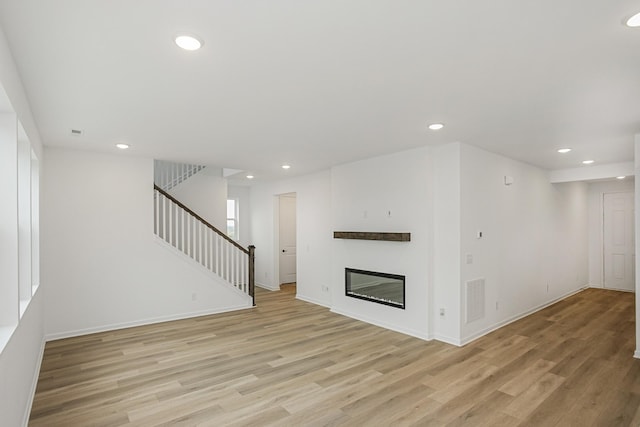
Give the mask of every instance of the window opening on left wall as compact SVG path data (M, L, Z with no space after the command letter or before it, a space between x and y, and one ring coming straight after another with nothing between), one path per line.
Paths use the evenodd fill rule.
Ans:
M239 208L237 199L227 199L227 235L231 238L235 240L239 240L238 214L238 210Z

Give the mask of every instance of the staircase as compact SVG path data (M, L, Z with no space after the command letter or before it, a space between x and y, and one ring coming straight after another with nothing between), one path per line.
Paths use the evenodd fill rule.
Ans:
M154 160L154 183L163 190L168 191L197 173L206 167L202 165L178 163L159 160Z
M255 306L255 277L254 273L255 253L255 248L252 244L246 249L205 220L166 191L174 187L204 168L204 166L180 164L156 161L156 165L161 164L160 171L156 169L154 174L157 180L154 184L154 232L156 236L187 256L234 287L252 298Z

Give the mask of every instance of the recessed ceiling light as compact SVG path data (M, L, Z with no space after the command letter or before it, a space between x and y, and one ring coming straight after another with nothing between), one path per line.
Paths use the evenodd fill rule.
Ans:
M435 123L428 126L430 130L439 130L443 128L445 126L441 123Z
M199 49L203 46L204 42L197 37L193 35L182 34L176 36L174 40L177 45L181 48L185 50L194 51Z
M252 175L246 175L246 178L248 179L252 179L255 177Z
M123 150L128 149L130 146L127 144L123 143L120 143L116 144L116 147Z
M594 160L584 160L582 163L586 165L594 163Z
M562 148L557 150L558 153L563 153L561 154L567 153L573 150L570 148Z
M621 180L626 178L626 176L617 176L616 179Z
M283 170L284 169L290 169L291 166L287 164L285 164L281 166Z
M640 13L637 13L626 21L626 25L630 27L640 27Z

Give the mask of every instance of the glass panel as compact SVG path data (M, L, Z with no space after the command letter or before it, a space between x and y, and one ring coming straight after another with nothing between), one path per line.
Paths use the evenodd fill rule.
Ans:
M405 276L383 273L358 270L346 268L346 295L352 297L371 301L404 309L405 307Z
M235 227L235 220L233 219L228 219L227 222L227 235L233 239L235 239L235 232L236 234Z
M228 199L230 200L227 200L227 218L230 219L234 219L236 216L236 201L232 199Z

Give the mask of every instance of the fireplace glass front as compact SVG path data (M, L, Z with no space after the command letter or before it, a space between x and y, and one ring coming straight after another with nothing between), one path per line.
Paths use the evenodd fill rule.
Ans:
M385 273L346 268L345 271L345 290L346 296L366 300L399 308L405 309L405 276Z

